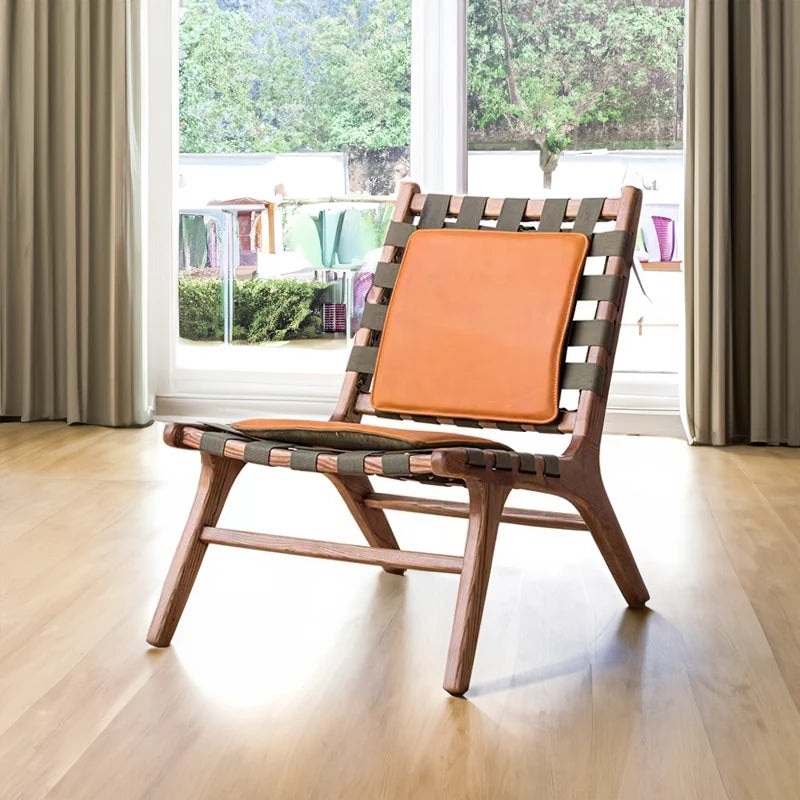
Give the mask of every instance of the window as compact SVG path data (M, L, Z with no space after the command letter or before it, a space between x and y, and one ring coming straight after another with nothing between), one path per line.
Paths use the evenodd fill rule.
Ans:
M180 370L266 370L282 373L342 373L349 338L357 327L388 222L396 186L409 170L411 0L342 0L338 2L227 0L181 0L178 25L179 127L177 326L176 367Z
M683 312L681 264L682 255L683 135L683 58L684 12L682 0L470 0L468 15L468 93L469 191L476 194L526 196L536 192L562 197L615 196L626 183L645 190L638 249L648 300L634 279L630 288L616 364L616 373L666 373L677 376L681 351L679 327Z
M637 250L648 300L634 282L629 292L610 405L676 409L682 309L682 73L684 8L681 0L266 0L150 0L150 242L151 376L158 395L274 399L282 410L326 413L337 394L350 340L370 281L395 186L407 174L429 191L516 196L614 195L627 182L644 189L645 204Z

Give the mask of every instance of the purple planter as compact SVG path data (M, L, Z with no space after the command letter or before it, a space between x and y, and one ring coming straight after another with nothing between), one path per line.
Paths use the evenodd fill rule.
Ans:
M675 222L672 218L654 215L652 218L658 241L661 261L667 262L672 260L674 254L675 244Z

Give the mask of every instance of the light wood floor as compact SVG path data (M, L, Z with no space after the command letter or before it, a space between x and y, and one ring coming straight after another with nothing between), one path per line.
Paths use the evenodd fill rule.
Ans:
M398 579L375 568L226 549L210 549L172 648L158 652L145 645L146 627L193 494L198 456L160 445L160 428L122 431L48 424L0 426L0 797L123 800L130 798L354 798L473 798L790 799L800 795L800 452L784 449L691 449L679 440L608 437L603 458L608 487L652 595L649 612L628 612L587 534L502 527L471 690L465 700L451 699L441 687L457 577L417 572ZM332 485L318 476L249 466L240 477L220 525L360 541ZM456 553L463 542L464 520L392 514L401 545ZM405 493L423 489L384 483ZM537 499L511 496L517 506Z

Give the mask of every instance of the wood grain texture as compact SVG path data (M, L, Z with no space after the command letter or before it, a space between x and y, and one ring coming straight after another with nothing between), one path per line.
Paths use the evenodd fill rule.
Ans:
M65 800L195 798L356 798L612 800L788 800L800 784L800 540L800 453L787 448L689 448L679 440L608 436L601 456L606 488L654 595L650 611L627 611L598 551L586 535L501 525L470 692L453 701L439 687L459 577L415 571L399 579L370 567L254 554L223 546L209 549L171 649L147 648L143 636L197 485L198 455L162 446L157 427L128 431L38 423L0 425L0 798ZM359 542L350 513L327 480L286 470L247 469L239 474L221 524L233 528L264 528ZM409 549L458 552L465 531L462 519L387 511L398 538ZM509 501L562 510L553 498L523 492ZM464 489L437 489L436 494L463 501ZM433 490L403 484L403 493L424 497Z
M395 573L410 569L448 573L460 573L462 566L462 557L377 547L368 547L318 540L212 527L205 527L201 535L201 542L210 543L263 551L356 563L377 565L392 568Z
M191 449L199 449L202 432L199 428L185 427L181 430L179 439L181 446ZM417 474L423 474L430 473L431 456L427 454L411 455L410 464L410 472ZM337 474L337 456L322 453L317 459L317 472L331 474ZM288 449L275 449L270 452L269 463L270 467L289 467L292 451ZM235 440L229 440L225 445L224 452L227 457L234 459L242 459L246 442ZM365 471L367 475L382 475L382 456L366 456L365 461Z
M373 494L372 485L367 477L335 475L328 474L328 478L335 487L344 501L365 538L374 547L400 549L395 537L383 511L373 506L369 506L364 502L366 497ZM384 569L391 574L403 574L404 570L384 565Z
M164 584L162 591L147 637L148 642L157 647L165 647L169 645L187 601L203 559L207 545L201 540L201 534L205 526L212 526L216 524L231 488L244 463L239 461L213 456L207 453L201 453L201 472L196 496Z
M444 500L413 497L384 493L371 493L364 497L364 504L371 508L403 511L461 518L470 518L469 504ZM505 507L499 521L512 524L536 527L586 531L589 527L580 515L558 512Z
M471 482L467 485L469 496L469 519L465 550L443 686L451 695L460 696L468 689L471 677L491 569L497 533L503 506L510 490L509 486L483 482Z

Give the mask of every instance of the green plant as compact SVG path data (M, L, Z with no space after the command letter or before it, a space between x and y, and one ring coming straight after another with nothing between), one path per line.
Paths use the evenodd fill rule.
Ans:
M223 314L221 281L217 279L205 280L181 275L178 282L179 308L179 334L181 338L198 341L219 341L223 339Z
M254 343L316 337L322 332L321 307L327 296L329 284L317 282L305 282L283 279L267 279L255 278L249 281L234 283L234 313L232 330L233 340ZM183 274L179 279L179 334L181 338L197 341L219 341L224 338L223 325L222 286L220 279L203 280Z
M302 282L284 279L262 280L257 278L250 281L236 284L234 294L234 325L239 325L246 333L245 339L250 343L301 338L308 338L321 332L322 324L319 314L328 284L316 282Z

